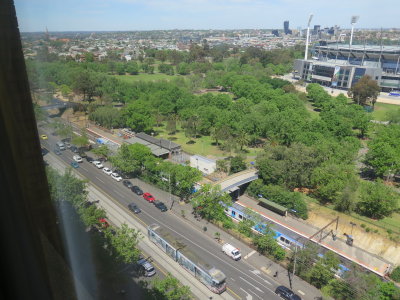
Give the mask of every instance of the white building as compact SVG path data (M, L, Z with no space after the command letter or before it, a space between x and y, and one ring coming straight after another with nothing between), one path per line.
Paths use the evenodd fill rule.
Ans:
M216 171L216 161L199 155L195 155L190 157L190 166L199 170L204 174L210 174Z

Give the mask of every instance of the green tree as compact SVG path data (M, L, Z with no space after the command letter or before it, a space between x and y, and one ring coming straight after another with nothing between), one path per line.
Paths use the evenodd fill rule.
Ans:
M141 131L147 132L151 131L152 127L155 122L149 103L141 100L139 100L131 103L126 107L123 113L126 119L126 125L136 132L143 132Z
M139 144L134 144L128 145L123 143L118 150L117 154L109 158L114 166L124 173L129 174L134 174L132 173L140 174L144 166L144 162L153 157L150 149L143 145Z
M196 192L191 200L192 205L195 210L204 218L208 220L216 220L223 221L226 217L224 207L221 203L225 204L226 206L231 204L231 199L229 195L220 191L220 186L213 186L209 184L206 184L202 186L200 190Z
M89 144L89 140L86 133L83 130L81 135L74 135L74 136L71 141L72 143L78 147L88 146L87 145Z
M109 148L105 145L102 145L96 148L92 149L92 152L97 155L105 158L108 158L110 154L111 153Z
M373 107L380 92L380 88L376 81L372 79L369 75L364 75L356 84L352 86L352 87L348 92L349 97L351 97L355 103L362 105L367 105L369 102Z
M235 156L230 159L230 172L231 174L236 173L242 171L246 169L246 164L243 157L241 156Z
M400 200L399 194L390 187L386 186L380 181L375 183L366 181L361 183L361 191L360 200L357 205L358 211L363 215L376 219L381 219L392 214L392 213L398 209L398 204Z
M189 287L185 286L181 286L178 280L168 273L166 277L162 279L156 279L152 280L152 286L151 291L152 299L157 300L155 299L176 300L188 300L192 298Z
M315 190L314 194L324 203L329 202L334 202L339 200L345 187L346 187L348 182L355 176L353 169L355 167L349 165L339 164L334 161L328 161L320 166L314 169L311 178L311 183L315 186Z
M400 126L392 124L393 125L379 127L376 135L372 141L368 143L369 150L366 156L366 162L369 166L373 167L375 171L378 176L386 176L387 179L391 179L392 175L398 173L400 170Z
M109 231L106 231L107 238L110 240L112 246L115 253L116 258L120 261L124 263L129 264L136 263L139 257L138 243L140 238L140 232L132 228L128 227L128 225L124 223L120 227L115 230L115 234L113 234Z
M263 231L263 235L257 235L253 238L253 242L257 248L258 251L263 254L267 253L279 260L283 260L285 258L286 254L284 250L279 245L274 237L274 233L273 232L268 226L266 226Z
M138 62L133 61L129 61L126 65L126 72L127 72L132 75L137 75L139 72L139 67L137 63Z
M319 289L320 289L329 283L329 281L333 279L334 278L334 274L325 266L320 262L317 262L310 270L308 276L310 283L312 284Z

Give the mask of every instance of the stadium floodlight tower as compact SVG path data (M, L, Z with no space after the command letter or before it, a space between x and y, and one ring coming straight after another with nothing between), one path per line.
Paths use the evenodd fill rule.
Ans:
M303 59L307 60L308 56L308 47L309 41L310 25L311 21L313 17L313 14L310 14L307 27L306 45L305 54L305 58Z
M351 30L350 43L349 45L351 49L352 43L353 38L354 26L357 22L359 18L359 16L352 16L351 19L351 27L352 25Z

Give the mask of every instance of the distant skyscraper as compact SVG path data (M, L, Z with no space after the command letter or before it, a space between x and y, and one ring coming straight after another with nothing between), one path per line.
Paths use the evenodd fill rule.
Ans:
M274 31L273 29L271 33L277 37L279 36L279 34L278 30L275 29Z
M291 30L289 28L289 21L284 21L284 33L287 34L291 34Z
M313 34L316 35L320 32L320 30L321 26L319 25L314 25L314 27Z

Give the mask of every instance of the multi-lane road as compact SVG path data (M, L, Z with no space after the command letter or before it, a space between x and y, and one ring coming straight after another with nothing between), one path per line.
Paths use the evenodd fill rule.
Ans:
M234 261L221 252L220 246L212 239L203 233L198 229L191 226L179 217L169 211L163 213L152 204L147 202L143 197L137 195L127 188L120 182L116 181L92 164L84 160L76 171L85 177L102 190L105 194L119 202L126 208L129 203L134 202L141 208L142 212L135 216L148 225L155 223L165 227L177 237L185 241L189 248L205 261L223 271L227 278L227 292L237 299L280 299L274 292L277 286L276 282L266 275L253 267L244 260L238 261ZM54 137L48 134L48 140L42 140L42 145L50 151L53 151L55 144L58 140ZM68 150L65 150L57 157L68 165L73 161L72 156L75 154ZM161 199L169 206L168 199ZM145 190L145 192L154 192L151 190ZM135 179L131 181L135 184Z

